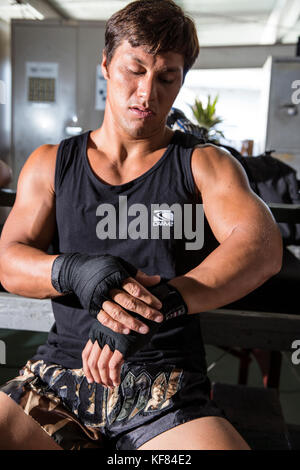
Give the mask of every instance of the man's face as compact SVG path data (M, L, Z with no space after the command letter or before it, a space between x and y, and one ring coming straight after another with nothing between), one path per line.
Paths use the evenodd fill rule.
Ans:
M117 126L130 137L137 138L145 138L150 137L165 126L166 118L173 103L181 87L183 76L184 59L180 53L168 52L154 56L146 52L143 47L132 47L128 41L123 41L116 50L108 67L105 55L103 56L102 67L103 74L107 81L107 97L106 106Z

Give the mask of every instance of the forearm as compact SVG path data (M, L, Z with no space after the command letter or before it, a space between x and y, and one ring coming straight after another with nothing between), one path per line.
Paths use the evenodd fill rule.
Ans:
M200 265L184 275L173 279L169 282L179 290L187 304L189 313L196 313L222 307L243 297L261 285L280 270L282 254L282 246L280 237L276 234L272 240L263 238L249 241L246 236L242 236L240 232L236 232L215 249Z
M11 293L27 297L38 298L50 298L62 295L57 292L52 285L51 280L51 270L54 259L59 255L49 255L39 249L20 243L13 243L0 253L0 280L4 288Z

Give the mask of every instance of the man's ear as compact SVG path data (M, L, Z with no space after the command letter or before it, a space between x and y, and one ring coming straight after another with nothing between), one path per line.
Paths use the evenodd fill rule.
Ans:
M107 61L107 57L105 51L103 50L102 56L102 60L101 67L102 73L105 79L107 80L109 77Z

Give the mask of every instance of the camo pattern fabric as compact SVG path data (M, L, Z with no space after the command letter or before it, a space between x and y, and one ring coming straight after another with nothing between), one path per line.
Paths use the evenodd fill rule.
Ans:
M116 450L134 450L153 437L177 425L202 416L225 416L209 398L210 382L206 376L184 371L171 365L161 367L155 364L140 365L124 363L121 370L121 385L112 389L106 388L96 383L88 384L82 369L68 369L56 364L46 364L42 359L35 362L28 361L21 371L19 376L9 381L1 387L0 391L4 392L23 408L25 412L38 422L43 429L65 450L97 449Z

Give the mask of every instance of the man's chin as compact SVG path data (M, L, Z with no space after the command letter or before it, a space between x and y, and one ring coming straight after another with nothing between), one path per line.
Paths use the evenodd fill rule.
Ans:
M132 138L140 139L145 138L150 138L160 133L165 127L165 122L155 123L143 122L145 123L131 123L124 128L126 133Z
M154 134L156 133L154 128L152 126L146 125L141 125L137 126L128 126L125 130L125 131L130 137L134 139L149 138Z

